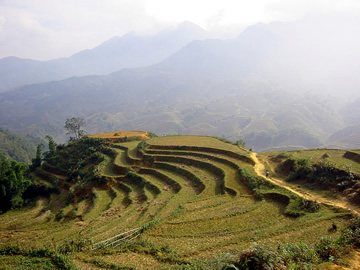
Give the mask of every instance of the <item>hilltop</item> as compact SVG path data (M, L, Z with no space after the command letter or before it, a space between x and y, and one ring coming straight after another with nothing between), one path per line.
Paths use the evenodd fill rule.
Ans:
M109 133L95 134L64 145L57 145L55 152L48 151L42 165L31 172L32 183L31 192L24 192L25 199L32 203L25 208L10 210L0 216L0 253L8 267L17 267L23 263L45 267L73 269L76 265L85 269L107 268L112 269L193 269L219 269L231 265L251 267L259 258L275 265L299 266L314 265L330 261L344 264L346 255L339 246L359 245L353 240L357 233L350 228L357 228L359 221L353 220L359 208L359 182L360 168L358 159L359 151L325 150L268 152L258 155L231 142L216 137L200 136L157 136L151 133L138 131L115 131ZM335 177L324 183L326 170L320 170L317 163L325 159L328 163L324 168L330 168ZM346 208L338 207L336 194L348 196ZM334 203L320 200L315 201L303 194L312 195ZM314 180L315 173L323 173L321 181ZM265 170L270 170L270 180L263 176ZM16 254L22 258L21 262L17 259ZM301 191L292 192L293 187ZM301 256L301 261L295 258Z

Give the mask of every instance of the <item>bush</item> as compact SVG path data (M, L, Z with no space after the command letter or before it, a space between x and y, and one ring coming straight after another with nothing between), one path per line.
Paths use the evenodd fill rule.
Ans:
M87 239L77 238L78 239L73 239L67 240L62 244L58 246L57 251L62 254L70 254L70 253L82 251L87 249L92 245L92 241L91 239Z
M302 179L306 179L311 178L311 176L313 172L313 168L311 167L311 163L309 159L301 158L297 160L296 160L295 164L294 169L287 178L286 181L290 182L293 181Z
M284 264L283 259L278 253L270 248L260 244L255 243L250 251L245 252L241 255L239 260L237 264L241 269L264 270L271 270L279 268L280 266Z
M352 219L349 225L343 232L339 239L339 243L343 245L352 245L358 248L360 247L360 217L359 217L355 219Z
M310 200L305 199L300 197L295 199L290 200L290 202L285 211L285 215L286 214L290 216L297 217L307 214L305 213L312 213L316 212L320 209L320 205L317 202Z
M53 263L59 267L60 269L69 270L73 270L78 269L71 261L69 258L64 255L58 254L56 254L52 259Z
M315 249L321 260L326 261L333 261L338 257L339 253L340 246L337 243L332 237L323 237L316 243L315 244Z
M105 261L101 258L93 258L95 259L86 260L87 263L90 263L101 268L109 269L120 270L134 270L137 268L126 266L124 266L118 265L114 263L110 263Z
M309 247L304 243L286 243L288 244L279 245L278 250L280 254L284 259L286 263L286 265L291 266L298 265L300 264L304 266L307 265L311 265L318 262L318 259L317 254L315 250Z

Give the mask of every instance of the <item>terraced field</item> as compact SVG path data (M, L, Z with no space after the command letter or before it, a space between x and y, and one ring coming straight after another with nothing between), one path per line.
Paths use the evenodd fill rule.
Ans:
M174 264L163 258L165 252L170 250L183 260L191 260L195 259L210 260L225 252L235 254L249 248L252 242L265 242L273 246L288 242L304 242L311 245L322 236L337 236L339 231L330 233L329 229L334 222L341 229L352 214L344 210L321 206L319 211L295 218L284 214L290 200L296 199L296 195L279 187L267 184L265 179L257 179L264 184L255 191L247 178L256 177L254 170L254 163L248 151L237 146L212 137L192 136L170 136L149 139L145 141L135 141L111 144L112 155L107 154L101 165L101 174L106 180L106 184L96 185L84 197L78 196L72 200L66 200L71 190L63 189L61 193L48 199L42 199L32 208L8 212L0 217L0 239L3 244L20 243L30 243L37 247L46 244L55 246L69 239L80 237L89 238L95 243L110 239L117 235L152 224L135 235L137 239L158 247L162 247L161 252L155 254L136 251L120 252L100 257L109 264L114 263L144 269L167 268ZM91 256L100 256L95 253L80 252L73 259L80 266L86 269L96 268L90 261Z

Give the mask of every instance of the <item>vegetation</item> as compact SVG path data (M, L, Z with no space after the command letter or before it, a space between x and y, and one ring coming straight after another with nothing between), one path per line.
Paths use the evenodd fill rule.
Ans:
M325 159L322 160L315 163L311 163L310 159L303 158L295 160L289 160L293 165L291 169L291 172L287 178L287 181L305 180L306 181L322 188L328 188L334 189L340 192L344 191L348 194L352 194L352 200L356 201L360 201L360 177L352 173L350 168L342 169L337 168L335 164Z
M35 153L37 145L42 142L42 140L28 135L26 136L15 134L10 133L9 131L5 130L0 127L0 155L12 160L15 160L19 162L30 163L31 160Z
M64 128L67 130L67 134L72 134L75 136L73 137L70 136L70 140L75 140L79 139L85 135L85 130L83 129L85 125L85 123L84 119L77 117L71 117L73 118L69 118L66 120Z
M27 188L30 184L30 180L29 180L24 176L28 170L28 166L23 163L19 163L15 161L10 161L6 159L2 159L0 162L0 213L8 210L11 208L22 207L23 203L22 195Z
M359 220L355 219L347 226L352 213L343 209L334 209L300 197L270 182L255 173L254 163L247 150L214 137L184 136L154 137L145 141L140 135L138 141L116 142L108 141L106 137L83 137L65 145L57 144L48 136L48 150L39 154L40 163L28 176L33 178L31 184L23 194L25 198L31 189L36 190L37 201L26 208L4 212L0 217L1 250L10 250L19 245L13 255L5 251L3 256L12 265L28 264L35 268L64 268L71 269L77 265L82 268L100 267L114 269L276 269L309 269L322 262L338 262L349 247L359 246ZM313 166L306 160L293 163L295 169L290 172L302 172ZM30 250L46 250L46 255L32 257ZM281 162L289 159L289 153L284 153ZM26 243L33 243L31 248L25 247Z

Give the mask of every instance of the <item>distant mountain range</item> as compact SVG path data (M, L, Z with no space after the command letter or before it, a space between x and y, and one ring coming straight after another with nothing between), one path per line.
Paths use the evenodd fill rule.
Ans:
M186 22L179 25L176 29L165 31L153 36L139 36L134 33L129 33L121 37L115 37L92 49L79 52L67 58L56 59L49 61L39 61L14 57L9 57L0 59L0 92L8 90L28 84L47 82L55 80L59 80L74 76L97 75L102 75L128 68L147 66L160 62L186 45L193 40L201 40L208 37L208 33L201 28L189 22Z
M49 134L61 141L65 140L63 125L67 117L79 116L86 119L88 133L118 130L144 130L162 134L216 135L233 140L244 139L249 147L257 151L276 149L299 149L325 146L334 142L331 135L359 121L360 117L355 105L345 104L348 97L358 94L356 71L351 69L344 80L333 74L344 74L342 63L321 60L335 51L330 44L324 44L324 50L319 44L319 38L314 33L325 36L321 39L328 40L329 33L321 33L321 26L314 25L310 32L315 42L304 37L312 19L292 23L258 24L248 28L236 38L231 40L204 40L206 32L190 24L181 25L176 31L165 32L154 37L139 38L131 34L107 42L97 48L77 54L68 59L63 59L69 66L68 71L103 73L110 72L110 66L121 70L110 74L76 77L45 83L28 85L0 94L0 126L15 132L40 136ZM140 54L128 55L128 59L133 58L125 67L118 59L127 57L110 48L118 48L120 43L125 49L131 43L135 51L142 51L144 56L150 54L141 62L134 59ZM165 46L168 36L172 40L184 40L183 36L192 41L171 53L167 48L168 57L159 56L162 47L173 48L177 46ZM348 112L352 105L355 115ZM341 83L341 92L335 87ZM144 67L131 68L131 64ZM357 64L350 61L349 66L353 66ZM300 41L294 33L300 34ZM352 61L358 61L355 54ZM344 59L347 57L348 52L344 52ZM24 65L24 70L32 70ZM346 147L356 146L350 143Z

